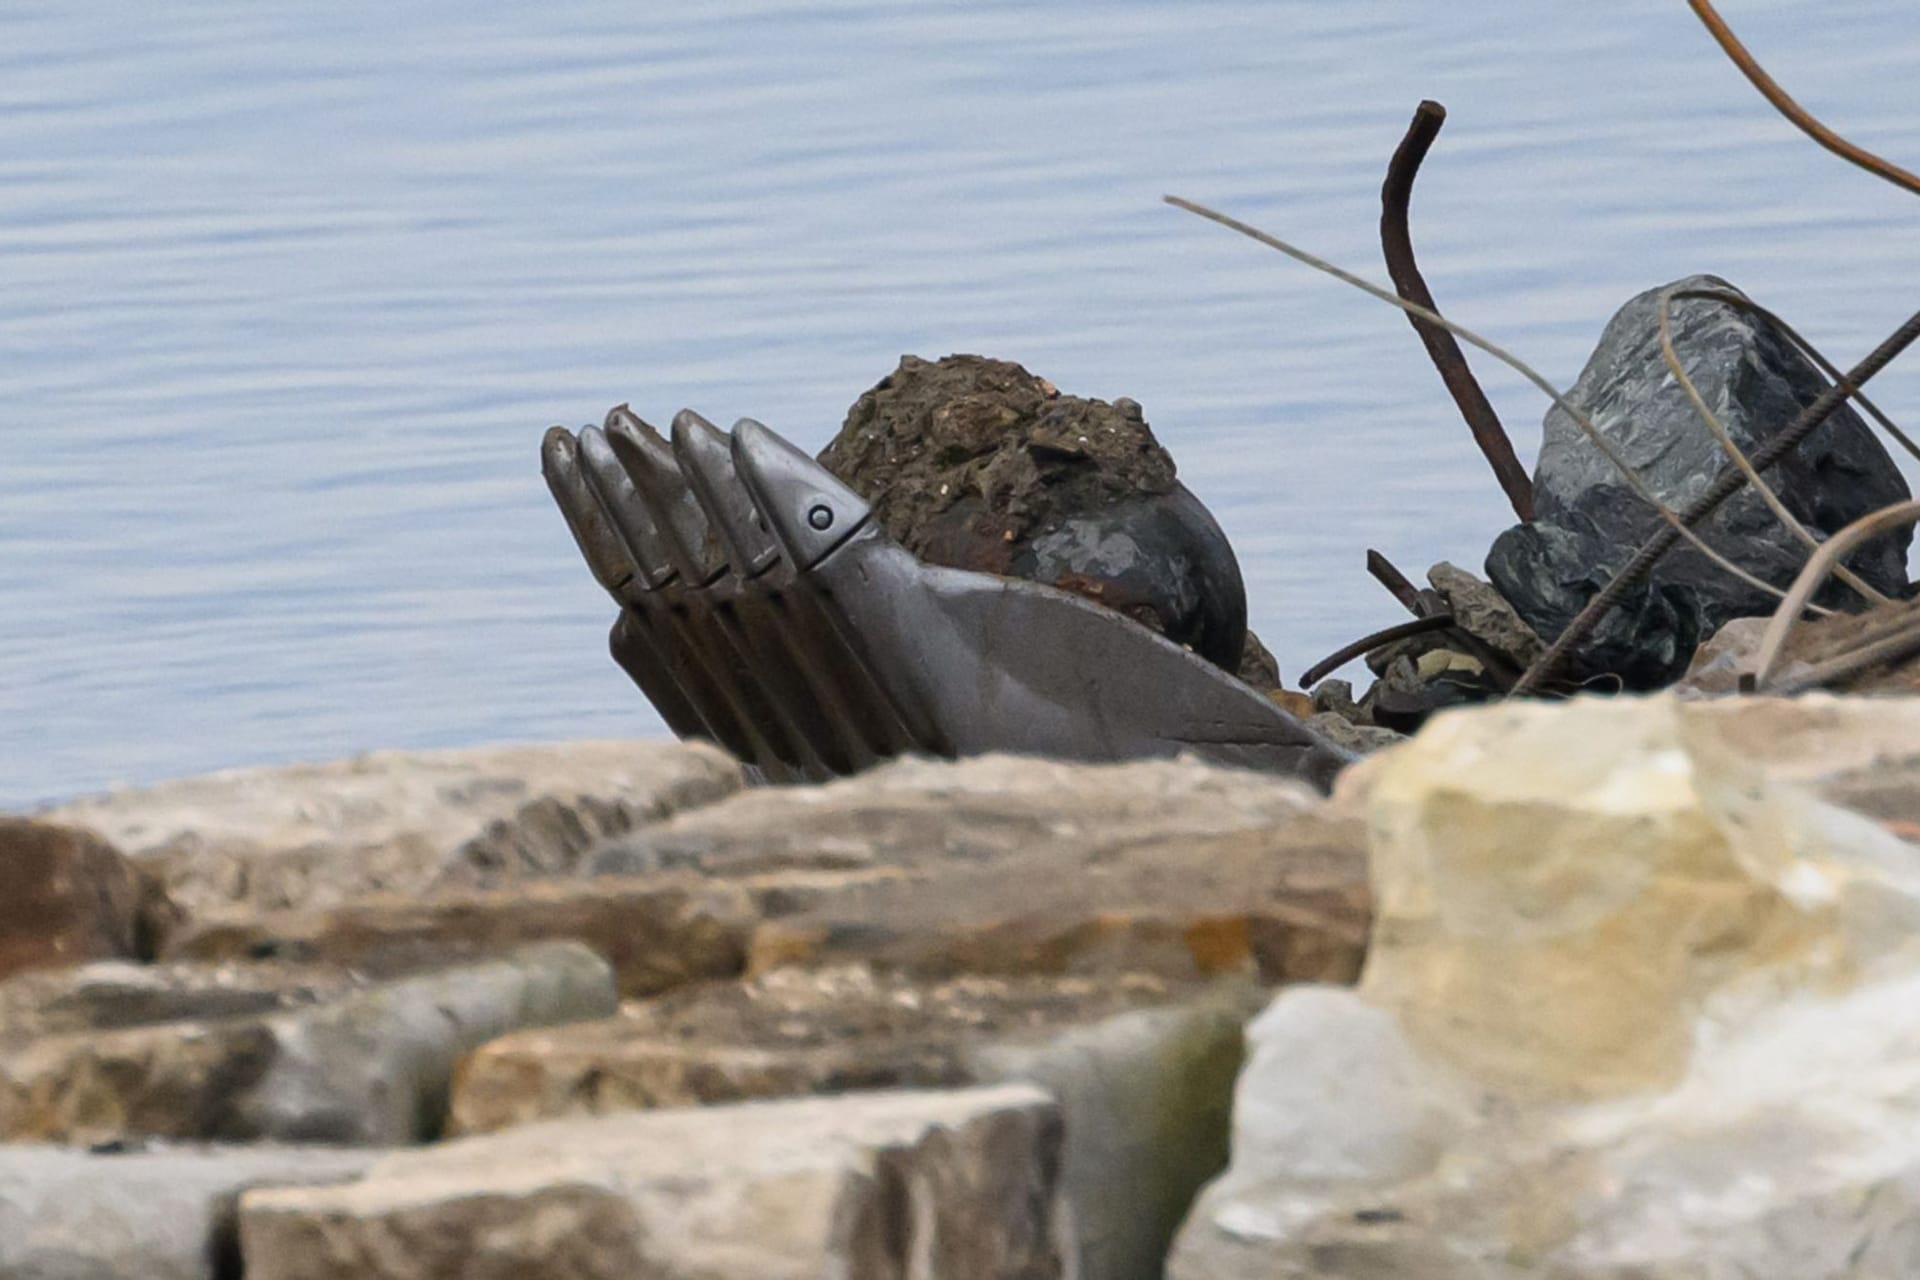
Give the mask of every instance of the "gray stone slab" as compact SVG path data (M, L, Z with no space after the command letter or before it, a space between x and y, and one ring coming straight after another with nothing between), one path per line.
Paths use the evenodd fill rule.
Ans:
M326 1183L354 1178L375 1159L375 1152L311 1147L174 1147L106 1155L42 1146L0 1145L0 1275L10 1280L223 1280L238 1274L235 1211L239 1194L249 1187Z

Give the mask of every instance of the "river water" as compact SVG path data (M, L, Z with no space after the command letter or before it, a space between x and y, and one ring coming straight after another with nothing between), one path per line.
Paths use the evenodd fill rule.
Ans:
M1380 279L1375 226L1383 165L1422 96L1451 109L1414 199L1415 243L1442 307L1570 382L1612 309L1637 290L1698 269L1727 275L1848 364L1909 313L1920 295L1920 205L1819 151L1774 115L1715 50L1680 0L1599 5L1372 3L573 3L8 3L0 21L0 805L229 766L400 747L658 732L660 724L603 653L609 608L578 562L538 477L537 442L548 424L594 421L620 400L661 421L686 405L724 422L748 414L818 448L855 397L906 353L974 351L1017 360L1076 394L1135 397L1240 551L1257 628L1289 674L1400 612L1362 571L1369 545L1415 572L1444 557L1473 567L1510 517L1410 330L1394 312L1158 199L1170 191L1218 206ZM1860 143L1920 165L1920 10L1900 0L1728 0L1725 13L1787 88ZM1484 382L1530 461L1544 404L1517 378L1480 360ZM1880 398L1895 413L1920 401L1920 359L1885 374Z

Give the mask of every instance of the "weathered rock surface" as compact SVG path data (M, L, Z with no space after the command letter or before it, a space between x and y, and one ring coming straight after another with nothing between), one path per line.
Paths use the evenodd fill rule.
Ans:
M1177 983L1238 974L1266 982L1354 980L1364 955L1368 892L1348 846L1303 844L1297 832L1196 839L1189 847L1133 857L1114 865L1039 862L1028 882L998 870L949 871L935 877L870 878L847 886L811 909L767 921L754 932L746 972L756 975L786 965L867 964L880 971L938 977L972 974L1109 975L1141 973Z
M693 984L653 999L625 1002L613 1018L518 1032L485 1044L461 1064L454 1087L450 1131L458 1133L488 1132L536 1120L614 1111L725 1103L862 1089L952 1087L976 1082L971 1063L983 1044L1042 1041L1117 1013L1177 1001L1193 992L1137 974L1117 979L970 976L929 982L846 966L816 970L780 969L750 980Z
M1687 722L1712 727L1715 737L1774 782L1868 819L1908 841L1920 841L1920 698L1864 698L1811 695L1795 699L1739 698L1688 706Z
M143 886L137 873L113 847L90 831L49 822L0 816L0 968L0 978L23 970L73 964L106 957L135 957L142 951Z
M460 1057L487 1041L518 1028L607 1015L615 1006L612 976L604 961L574 943L553 943L458 967L376 982L339 969L305 970L275 965L216 968L106 964L52 974L27 974L0 985L0 1140L96 1143L151 1137L240 1141L268 1139L369 1145L413 1142L437 1134L445 1118L449 1081Z
M590 874L631 874L680 869L721 877L796 870L848 871L886 866L913 869L1012 865L1052 848L1068 850L1072 861L1101 861L1130 845L1164 849L1191 840L1292 825L1311 828L1319 813L1320 797L1298 782L1184 760L1087 765L1012 756L982 756L954 762L903 759L851 778L815 787L759 788L599 845L583 863Z
M100 1154L49 1147L0 1145L0 1275L10 1280L228 1280L238 1274L237 1201L242 1190L261 1185L289 1186L344 1181L356 1176L375 1158L372 1152L316 1147L183 1147Z
M1154 437L1137 402L1124 399L1111 403L1063 394L1015 363L955 354L933 362L905 355L894 372L859 398L819 461L868 500L891 537L929 563L1038 581L1088 596L1184 644L1231 672L1240 668L1246 631L1245 588L1231 546L1207 509L1177 481L1174 460Z
M1778 691L1818 688L1847 693L1910 695L1920 691L1920 655L1909 645L1883 652L1876 662L1845 662L1845 670L1836 670L1833 664L1886 641L1909 641L1920 634L1920 601L1892 600L1873 608L1800 621L1788 634L1767 688ZM1676 691L1691 695L1713 695L1737 692L1744 677L1758 675L1759 649L1771 618L1757 617L1731 621L1700 647Z
M539 939L577 938L609 958L625 996L654 995L685 982L797 964L871 963L878 968L927 975L1147 972L1172 980L1256 971L1268 980L1347 979L1357 972L1368 912L1360 825L1325 813L1319 799L1296 783L1184 761L1089 766L985 756L961 763L905 761L824 787L756 789L605 843L582 858L572 875L523 880L513 888L440 889L418 896L371 894L320 910L212 912L170 935L162 954L171 959L228 960L264 957L381 968L438 963Z
M628 875L674 870L759 877L769 885L792 873L838 873L844 880L815 890L811 902L779 900L753 938L749 966L755 973L786 964L830 965L854 962L927 976L1147 972L1173 981L1254 970L1268 979L1343 979L1357 972L1367 911L1361 828L1349 819L1329 817L1312 793L1291 782L1184 761L1085 766L1007 757L984 757L955 764L907 760L827 787L752 792L604 845L590 860L594 869Z
M891 1087L948 1087L1021 1080L1042 1084L1060 1102L1068 1124L1063 1178L1074 1209L1080 1274L1091 1280L1150 1280L1158 1275L1173 1230L1201 1185L1225 1163L1229 1104L1253 989L1242 986L1195 991L1136 975L1117 979L968 977L927 983L846 967L813 972L785 969L743 983L707 984L624 1006L618 1018L519 1033L486 1044L463 1064L454 1087L453 1124L461 1132L488 1131L555 1116Z
M1011 1086L942 1093L894 1092L723 1107L633 1113L535 1125L384 1158L359 1182L339 1187L250 1191L242 1198L239 1228L248 1280L372 1280L456 1276L625 1280L640 1275L666 1280L791 1280L831 1275L856 1280L1052 1280L1066 1274L1066 1223L1059 1207L1061 1125L1056 1109L1038 1089Z
M1455 565L1442 561L1428 569L1428 582L1440 595L1459 626L1522 671L1544 652L1545 645L1507 599L1490 585Z
M1361 723L1335 712L1320 712L1309 718L1314 728L1330 741L1363 754L1368 754L1395 745L1404 740L1406 735L1384 727L1368 723Z
M1568 415L1556 408L1549 412L1534 480L1538 520L1506 531L1494 544L1485 566L1495 585L1542 637L1552 639L1662 522L1629 488ZM1615 316L1569 395L1663 500L1678 509L1700 495L1729 463L1668 368L1658 345L1657 288L1632 298ZM1785 426L1829 384L1775 325L1717 300L1693 298L1670 303L1672 341L1682 366L1736 443L1748 454ZM1632 688L1652 688L1679 677L1698 642L1735 617L1772 611L1774 599L1724 573L1688 546L1668 554L1649 581L1576 651L1577 674L1616 673ZM1830 534L1859 516L1909 496L1907 485L1880 442L1850 407L1843 407L1766 475L1787 508L1811 530ZM1784 588L1808 554L1750 489L1727 501L1700 529L1710 544L1757 576ZM1849 561L1866 581L1890 595L1905 590L1908 530L1903 528L1864 547ZM1670 287L1730 289L1716 277L1695 275ZM1834 599L1851 596L1835 583Z
M1367 810L1377 902L1373 947L1358 991L1298 988L1282 993L1252 1027L1253 1053L1237 1087L1233 1162L1183 1227L1169 1273L1176 1278L1395 1276L1650 1280L1696 1276L1877 1277L1911 1274L1920 1266L1920 1160L1908 1136L1920 1085L1911 1047L1920 1033L1920 853L1892 833L1904 819L1837 806L1865 777L1904 777L1920 757L1920 702L1818 699L1687 703L1665 698L1482 708L1441 716L1410 744L1360 766L1335 801Z
M753 895L740 885L683 876L602 879L591 883L531 882L514 889L448 890L417 897L374 893L329 908L212 915L170 936L162 954L165 959L229 962L263 957L391 971L500 954L524 943L569 939L583 942L611 963L621 995L650 995L690 981L739 974L760 909ZM806 902L806 884L784 886L784 898Z
M422 752L380 752L329 763L236 770L88 798L51 810L45 817L98 830L130 856L153 862L176 902L194 912L235 904L257 910L324 906L374 891L417 892L442 879L562 871L598 840L724 796L742 785L738 765L718 750L699 744L636 740Z
M1733 619L1700 644L1690 661L1684 677L1673 686L1675 692L1683 696L1732 694L1740 691L1742 678L1756 674L1755 658L1769 619L1763 616Z
M1226 1164L1234 1077L1242 1058L1245 1002L1221 992L1215 998L1120 1014L1043 1039L989 1043L977 1048L970 1067L977 1078L1034 1082L1058 1099L1066 1125L1063 1183L1074 1213L1079 1275L1088 1280L1159 1280L1173 1236L1199 1189Z

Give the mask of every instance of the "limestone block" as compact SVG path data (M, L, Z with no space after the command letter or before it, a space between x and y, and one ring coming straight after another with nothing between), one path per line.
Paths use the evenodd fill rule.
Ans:
M375 890L414 892L441 880L507 882L526 874L562 871L602 839L726 795L741 786L739 766L723 753L702 744L634 740L415 752L383 751L326 763L241 769L86 798L50 811L46 818L95 828L134 858L153 860L174 900L193 912L239 903L256 910L324 906Z
M1171 1280L1418 1276L1449 1280L1671 1280L1707 1276L1863 1280L1920 1273L1920 1156L1910 1139L1920 1080L1920 855L1891 821L1832 802L1909 771L1920 747L1920 705L1907 701L1741 699L1716 705L1660 697L1492 707L1440 716L1410 743L1367 765L1338 800L1368 812L1378 923L1358 989L1289 988L1250 1027L1251 1054L1236 1089L1232 1164L1189 1214L1169 1263Z
M138 874L110 844L88 830L46 822L0 816L0 969L0 978L27 969L75 964L104 957L131 957L137 955L143 894Z
M707 984L624 1006L620 1018L522 1032L491 1042L465 1060L456 1078L452 1126L458 1131L491 1131L543 1117L884 1087L924 1087L1012 1081L1038 1082L1059 1101L1067 1121L1064 1179L1074 1210L1080 1274L1088 1280L1154 1280L1178 1222L1198 1189L1225 1163L1229 1102L1253 989L1242 985L1196 990L1133 974L1120 979L968 976L949 980L917 980L845 967L818 971L783 969L743 983Z
M443 1125L450 1077L458 1058L486 1041L521 1027L606 1015L615 1005L612 976L604 961L575 943L549 943L458 967L379 981L337 970L240 972L191 968L80 970L65 985L31 974L0 989L0 1139L97 1143L148 1137L234 1141L269 1139L372 1145L410 1142L433 1136ZM9 990L32 979L29 991Z
M1049 863L1069 866L1096 863L1133 849L1152 853L1198 841L1295 826L1323 841L1339 841L1344 833L1323 828L1316 793L1296 781L1182 760L1091 765L1006 756L982 756L954 762L906 759L824 786L755 789L602 844L586 862L596 874L636 874L687 868L720 877L791 871L846 871L885 866L911 869Z
M885 971L940 978L967 973L1002 975L1112 975L1140 973L1179 983L1238 974L1271 983L1308 980L1353 981L1363 958L1370 902L1356 850L1300 845L1296 832L1284 829L1132 851L1111 862L1059 867L1037 850L1030 870L972 869L853 882L807 909L763 922L752 938L746 969L755 975L786 965L866 964Z
M241 1251L248 1280L400 1280L417 1277L709 1280L797 1280L839 1275L851 1280L1052 1280L1065 1274L1065 1224L1059 1201L1061 1122L1047 1096L1029 1086L939 1093L890 1092L721 1107L641 1112L532 1125L383 1158L358 1183L328 1188L258 1190L243 1195L240 1212Z
M610 843L593 858L595 867L631 874L690 868L713 875L846 877L808 903L773 912L754 936L748 969L855 963L925 976L1148 972L1170 981L1255 972L1266 980L1350 980L1357 971L1369 915L1360 822L1330 813L1300 784L1180 760L1092 766L987 756L953 764L910 760L828 787L751 792Z
M956 1086L976 1082L975 1062L984 1045L1050 1043L1068 1029L1095 1024L1118 1013L1194 1000L1196 991L1137 974L1117 979L1029 976L923 980L845 966L817 970L783 968L749 980L692 984L652 999L625 1002L615 1017L522 1031L487 1042L461 1063L455 1081L449 1130L456 1133L487 1132L542 1119L636 1109L704 1105L861 1089Z
M207 916L169 938L162 954L165 959L228 961L267 956L296 961L381 969L438 964L499 953L527 942L562 939L580 940L611 962L622 995L649 995L689 981L738 974L744 965L747 941L759 913L753 895L741 886L684 877L614 878L588 883L537 880L515 888L484 891L448 890L425 895L371 894L330 907L255 913L240 911Z
M1827 851L1814 802L1793 785L1794 761L1823 753L1828 702L1736 704L1728 709L1661 698L1586 701L1566 706L1508 704L1441 719L1374 771L1368 799L1376 928L1365 980L1369 1000L1396 1012L1409 1036L1505 1087L1585 1095L1673 1084L1686 1069L1701 1001L1733 978L1797 961L1822 971L1890 941L1884 930L1859 933L1840 918L1841 885L1900 904L1906 892L1876 869L1864 879L1856 853ZM1911 707L1846 718L1856 731L1870 717L1885 729L1916 724Z
M352 1179L375 1158L373 1152L315 1147L182 1147L99 1154L49 1147L0 1145L0 1275L12 1280L221 1280L239 1274L235 1215L240 1192L254 1185L288 1186Z

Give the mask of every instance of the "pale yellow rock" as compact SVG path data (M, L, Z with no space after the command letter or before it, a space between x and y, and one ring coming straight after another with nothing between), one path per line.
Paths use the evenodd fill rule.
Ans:
M1677 1280L1745 1276L1782 1280L1878 1280L1920 1274L1920 1162L1911 1133L1920 1095L1920 851L1906 841L1920 747L1920 702L1823 698L1686 702L1670 697L1501 706L1445 714L1344 781L1334 807L1367 814L1376 913L1367 966L1358 989L1290 987L1248 1028L1251 1056L1236 1086L1232 1164L1189 1213L1168 1264L1171 1280Z
M1805 958L1837 928L1831 902L1796 900L1787 857L1760 832L1742 831L1702 779L1701 751L1726 753L1711 717L1672 699L1582 701L1569 706L1514 703L1439 718L1378 768L1366 800L1377 923L1364 983L1368 1000L1395 1012L1415 1044L1506 1087L1582 1096L1670 1084L1686 1069L1695 1015L1703 998L1743 971Z

